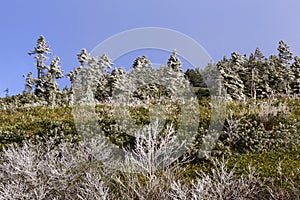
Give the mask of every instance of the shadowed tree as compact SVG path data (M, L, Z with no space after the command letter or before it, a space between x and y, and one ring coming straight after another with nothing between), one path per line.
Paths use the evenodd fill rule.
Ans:
M185 73L185 77L189 80L191 85L194 87L205 87L205 84L202 76L198 69L194 70L195 69L187 69L187 71Z
M265 72L263 72L263 64L266 60L259 48L256 48L255 53L251 53L249 57L248 61L245 65L246 71L246 76L244 81L245 89L245 94L249 97L253 99L255 99L263 93L266 93L265 89L266 87L263 78ZM261 74L260 75L260 71L264 73ZM258 87L262 86L261 87L261 88Z
M294 62L291 66L291 70L293 74L294 78L291 84L291 86L293 94L299 96L300 94L300 58L296 56L295 55Z

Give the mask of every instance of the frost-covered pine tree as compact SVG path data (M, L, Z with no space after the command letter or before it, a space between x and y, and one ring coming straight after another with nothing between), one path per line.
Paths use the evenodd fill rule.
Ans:
M36 55L35 57L37 62L36 67L37 67L38 75L38 79L43 78L41 77L45 76L44 70L48 69L47 68L46 64L45 66L45 61L49 58L45 55L50 55L51 53L51 51L47 41L45 39L43 35L42 35L38 38L37 42L37 46L34 49L27 54L32 55Z
M289 96L290 92L291 94L291 89L290 84L293 79L293 74L290 68L290 64L293 58L293 55L291 51L290 52L290 47L282 40L280 40L279 43L278 49L277 49L279 53L278 56L278 73L280 73L282 81L280 87L282 91L284 94Z
M88 61L90 57L86 49L84 47L81 51L81 53L77 54L77 58L81 65L79 65L83 67Z
M72 105L74 101L77 103L86 103L90 101L93 96L94 80L93 75L89 66L92 66L96 64L96 59L91 57L85 48L84 47L78 55L77 53L77 58L80 65L79 67L75 68L67 75L70 79L72 84L71 87L71 95L70 99Z
M265 61L265 58L261 52L259 48L256 48L255 53L250 55L248 61L246 65L247 76L244 82L245 86L245 92L247 96L253 99L255 99L263 93L265 93L266 87L266 83L263 78L265 72L263 72L263 66L262 66ZM260 74L260 71L264 73Z
M265 56L263 54L259 48L257 47L255 50L254 56L255 60L259 61L260 62L265 62L266 60Z
M224 85L227 94L226 97L228 99L236 99L240 100L245 99L245 96L243 92L244 90L244 84L239 74L242 66L243 59L240 55L236 53L232 53L232 57L229 61L225 56L223 60L217 63L217 67L222 77L223 77Z
M76 97L75 101L85 103L92 101L92 99L96 99L101 101L103 96L101 92L102 90L106 90L107 82L107 75L109 71L108 69L112 67L113 64L110 58L105 53L100 57L94 57L89 55L86 49L82 49L81 53L77 55L78 59L80 63L80 67L76 68L71 72L68 75L72 83L72 93L76 92Z
M300 94L300 58L296 56L295 55L294 62L291 66L291 70L293 74L294 78L292 82L291 81L291 86L292 92L294 95L299 96Z
M56 94L60 92L60 90L56 80L63 77L63 71L60 65L60 58L56 55L48 66L46 62L49 58L45 55L50 55L51 51L47 41L45 40L44 36L40 36L37 41L37 46L27 54L31 55L35 55L37 71L37 78L33 78L31 73L27 74L26 82L25 86L26 86L25 92L31 93L34 85L35 89L34 93L43 100L46 100L49 105L55 106Z
M280 40L279 43L279 45L277 49L279 52L278 56L279 58L280 63L284 66L287 67L291 66L290 65L291 60L293 59L293 55L291 51L290 52L290 47L282 40Z
M111 59L110 59L106 53L105 53L103 54L102 55L99 60L99 64L100 68L101 68L105 71L108 71L106 70L112 68L112 67L114 64Z
M98 62L98 67L99 67L97 71L101 73L96 76L95 78L97 79L97 87L95 96L97 100L102 101L104 101L111 97L112 92L114 85L114 80L117 75L117 69L113 69L109 74L109 69L111 69L114 64L113 63L106 53L103 53Z
M178 71L182 72L182 64L180 60L177 56L177 52L176 49L174 49L172 54L168 60L167 66L174 70L174 71Z
M270 93L275 94L273 95L281 94L283 91L282 87L283 77L281 72L282 71L278 69L278 66L280 66L278 57L275 55L270 55L267 64L267 70L265 70L265 74L268 78L269 85L271 89L270 88Z
M37 75L38 77L35 82L35 94L39 94L44 92L44 79L46 75L45 71L47 68L46 64L45 63L48 58L46 55L50 55L51 53L51 51L47 41L45 39L42 35L38 38L36 47L31 51L27 54L32 55L36 55L35 58L36 59Z
M256 62L256 64L258 71L258 79L256 89L256 93L258 98L266 98L275 90L272 90L270 82L270 70L268 62Z
M256 80L258 79L254 79L255 75L256 75L255 70L256 67L254 61L254 55L251 53L249 57L248 61L246 65L246 70L248 77L244 82L244 92L246 96L252 98L252 99L256 99ZM252 78L249 78L250 76Z
M35 80L32 76L33 73L31 72L30 71L27 75L25 85L25 89L24 93L31 94L31 93L33 89L34 83L35 85ZM23 77L25 77L24 74Z
M95 79L96 84L97 84L95 93L95 97L98 101L102 102L108 100L111 96L114 85L114 79L116 75L117 77L117 72L116 74L117 69L113 69L110 73L109 71L112 67L114 65L112 61L106 53L105 53L99 58L98 59L97 64L92 70L94 71Z
M48 98L48 102L52 104L50 105L54 108L55 104L57 93L61 92L60 91L59 87L56 81L56 79L59 79L63 77L63 71L61 68L60 63L61 65L60 58L57 56L55 56L50 65L48 68L48 70L45 83L46 94Z
M61 65L60 58L57 56L55 56L53 60L52 60L50 65L49 68L48 72L51 76L53 80L61 78L65 75L63 75L63 70L61 68L60 63Z
M226 96L225 91L225 89L223 83L223 78L219 70L216 65L212 62L209 62L205 68L204 69L196 68L196 70L199 74L201 71L201 76L203 76L203 82L202 91L200 90L202 89L198 90L197 95L200 96L204 96L209 95L214 98L215 97L219 98L222 97ZM226 58L223 59L226 60Z
M143 56L136 58L132 66L132 69L137 70L147 68L151 68L151 63L149 59L148 59L146 55L143 55Z

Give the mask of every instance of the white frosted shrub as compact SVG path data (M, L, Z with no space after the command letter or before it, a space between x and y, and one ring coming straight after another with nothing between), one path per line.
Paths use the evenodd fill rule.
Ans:
M172 126L167 127L163 135L161 131L163 127L157 120L152 125L146 126L135 134L136 136L136 148L132 151L127 151L125 155L125 164L121 169L125 172L115 178L117 182L121 187L121 190L123 195L122 199L170 199L168 192L171 188L171 184L173 180L176 180L176 170L180 163L173 164L179 159L181 147L185 144L185 141L178 141L174 133L175 132Z
M247 199L258 199L263 187L259 180L255 175L253 170L250 166L249 169L248 176L236 176L234 173L234 169L229 170L227 167L227 162L223 160L224 161L219 161L213 160L214 167L211 174L207 174L201 171L197 173L199 176L196 180L192 181L191 186L186 185L180 181L174 181L172 184L172 191L170 195L173 199L180 200L188 199L199 200L211 200L240 199L238 200Z
M93 158L95 153L99 152L98 148L92 149L87 146L93 147L93 145L87 145L83 143L75 144L64 142L59 144L55 144L54 140L50 140L45 143L41 143L35 144L31 142L25 142L20 146L12 145L4 149L1 153L1 162L0 169L1 173L0 180L0 195L1 199L78 199L88 197L93 197L89 199L95 199L98 195L99 199L107 199L108 188L102 178L103 171L99 166L96 172L92 165L96 164Z

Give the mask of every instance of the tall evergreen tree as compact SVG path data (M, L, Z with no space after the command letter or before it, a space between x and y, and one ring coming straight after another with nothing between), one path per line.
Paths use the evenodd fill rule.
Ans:
M293 55L291 51L290 52L290 47L282 40L280 40L279 43L279 45L277 49L279 53L278 56L280 63L285 67L289 67L290 65L291 60L292 62L293 56Z
M256 48L255 52L250 54L247 64L246 63L247 77L245 82L245 92L247 96L253 99L255 99L258 97L266 97L269 91L268 81L268 77L266 77L267 73L268 75L266 67L264 64L266 62L266 58L263 55L259 48Z
M291 66L291 70L293 74L294 78L291 84L291 86L293 94L299 96L300 94L300 58L296 56L295 55L294 62Z
M252 99L256 99L257 93L256 93L257 77L256 63L255 62L254 54L251 53L248 60L247 64L244 65L246 72L245 74L249 77L244 80L243 79L244 85L244 92L246 96L252 98Z
M71 89L72 96L71 99L73 99L73 93L76 92L76 102L82 102L89 101L93 98L99 101L106 100L109 96L108 75L109 71L108 69L112 67L113 64L110 58L105 53L100 57L94 57L90 56L86 49L82 49L80 53L77 56L78 60L80 64L80 67L74 68L67 76L69 77L72 84Z
M45 70L49 69L48 68L45 63L45 61L49 58L45 55L47 55L51 54L51 51L47 41L45 39L42 35L38 38L36 47L34 49L27 54L31 55L35 55L37 71L37 79L34 81L35 85L35 94L40 95L38 94L42 94L45 90L44 86L46 75Z
M80 66L75 68L70 72L67 75L68 79L69 78L71 82L71 90L72 92L72 87L75 83L76 77L78 77L79 76L81 71L86 65L87 64L90 57L86 49L83 48L79 54L77 54L77 59L80 64Z
M38 79L43 78L43 76L45 76L44 70L48 68L47 67L45 64L45 61L49 58L45 55L47 55L51 54L51 51L47 41L45 40L44 36L41 35L38 39L37 41L37 45L33 50L28 53L30 55L34 55L36 54L35 58L37 62L36 67L37 67L38 75Z
M266 98L270 96L270 95L274 93L274 89L272 89L270 81L271 80L270 71L270 66L268 62L257 62L258 74L258 80L256 89L257 97L260 98Z
M217 63L217 67L220 73L223 78L224 84L227 94L226 98L229 99L236 99L241 100L245 99L244 88L244 84L239 74L241 74L242 70L241 68L244 61L244 58L236 53L232 53L231 55L231 59L227 61L227 57Z
M277 56L275 55L271 55L268 60L268 75L267 73L270 89L271 87L271 94L278 95L280 95L284 93L284 88L283 84L284 80L283 75L284 71Z
M48 102L50 102L52 107L56 106L55 105L55 104L57 93L61 92L60 91L59 87L56 81L56 79L59 79L63 77L63 71L61 68L60 63L61 65L60 58L57 56L55 56L50 65L48 68L48 70L45 83L45 87L46 91L45 90L46 95L48 98Z
M293 57L293 55L291 51L290 52L290 48L282 39L280 42L279 40L278 53L278 64L277 68L281 81L280 85L279 85L281 90L280 92L285 95L289 95L291 93L291 89L290 84L292 82L293 78L293 74L290 68L290 62L292 61Z
M36 55L35 58L37 62L36 66L37 68L37 78L33 78L31 73L28 74L26 80L26 87L27 93L31 93L34 84L35 88L34 93L48 102L49 105L55 106L56 96L57 93L60 92L56 79L63 78L63 72L60 65L60 60L58 56L55 56L49 65L46 64L46 60L49 59L46 55L52 54L47 41L45 40L44 36L40 36L37 41L37 45L34 49L27 54L32 55Z
M110 97L112 96L112 90L114 86L114 81L116 69L113 69L109 74L109 69L111 69L113 65L113 63L106 53L104 53L99 59L97 63L97 68L93 69L96 70L96 73L94 73L95 77L95 80L97 84L96 88L95 97L98 101L102 101L106 100Z

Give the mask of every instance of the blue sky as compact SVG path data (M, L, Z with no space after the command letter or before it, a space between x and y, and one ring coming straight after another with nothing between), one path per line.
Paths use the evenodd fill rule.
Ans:
M90 51L98 44L113 35L129 29L145 27L159 27L172 29L183 33L194 39L205 48L215 61L219 60L225 55L229 56L231 52L236 51L240 53L249 55L256 47L260 47L264 55L277 54L278 40L284 39L290 46L295 55L300 55L300 0L294 0L225 0L190 0L186 1L156 0L109 0L105 1L97 0L53 0L49 1L33 0L2 0L0 10L0 23L1 27L0 48L0 96L4 96L4 89L9 88L9 95L21 93L24 89L24 79L22 75L35 70L35 62L33 57L26 54L34 48L38 35L44 35L48 41L54 55L61 57L62 67L66 73L78 66L77 55L83 47Z

